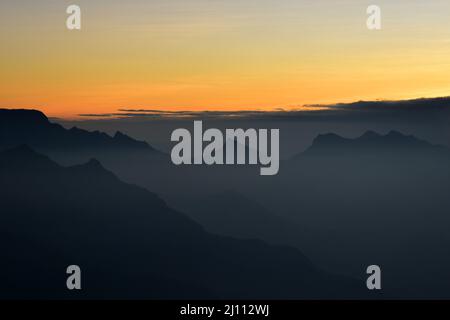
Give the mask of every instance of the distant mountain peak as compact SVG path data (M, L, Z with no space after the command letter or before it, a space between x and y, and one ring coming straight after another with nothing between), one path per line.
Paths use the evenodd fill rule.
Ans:
M407 151L411 151L418 150L422 151L427 150L433 150L439 152L444 151L448 152L447 148L433 145L412 135L406 135L396 130L392 130L385 135L380 134L374 131L367 131L359 137L352 139L345 138L333 133L321 134L315 138L311 146L302 154L307 155L321 155L344 154L351 152L357 152L364 151L365 154L370 153L376 154L386 152L384 151L395 152L400 150Z
M314 139L313 144L314 145L328 145L343 142L341 141L348 140L336 134L332 133L326 133L324 134L320 134Z
M62 170L68 172L73 172L76 176L83 175L90 175L95 177L95 179L103 179L107 178L109 181L117 179L115 175L104 167L97 159L92 158L84 164L74 165L66 167L61 166L48 157L36 151L32 148L26 145L20 145L20 146L5 150L0 153L0 167L7 167L12 170L17 170L22 171L26 169L31 171L44 173L48 170Z
M115 139L124 138L128 138L129 140L129 136L126 135L120 131L116 131L115 135L114 133L114 137Z
M100 161L94 158L91 158L90 160L82 164L76 165L71 166L66 168L75 172L78 174L83 174L94 175L97 179L101 177L101 178L105 178L116 180L117 178L114 174L103 166Z

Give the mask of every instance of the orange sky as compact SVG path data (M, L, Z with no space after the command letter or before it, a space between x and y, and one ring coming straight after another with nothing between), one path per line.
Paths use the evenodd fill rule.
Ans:
M209 110L294 108L304 104L343 102L364 99L398 99L450 95L450 3L446 1L378 1L382 8L383 26L382 31L368 31L365 24L368 1L345 0L333 5L326 1L279 0L241 1L174 0L170 1L77 1L82 9L82 31L65 30L65 8L71 2L43 0L39 8L34 1L25 0L19 4L11 0L2 1L0 13L0 39L3 47L0 53L0 107L19 108L37 108L52 116L72 118L81 113L95 113L112 112L119 108L132 108Z

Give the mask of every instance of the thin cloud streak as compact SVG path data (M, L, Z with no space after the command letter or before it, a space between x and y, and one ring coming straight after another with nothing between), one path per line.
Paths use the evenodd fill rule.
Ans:
M346 120L369 121L379 120L388 121L392 120L423 121L431 117L437 120L448 121L450 118L450 97L443 97L439 98L424 98L411 100L391 101L360 101L352 103L341 103L325 105L308 105L294 109L288 110L280 108L275 111L248 110L236 111L169 111L154 109L128 109L122 108L114 113L94 113L80 114L79 116L85 118L116 118L120 119L135 118L158 119L187 119L191 118L208 119L234 119L257 120L308 120L315 121Z

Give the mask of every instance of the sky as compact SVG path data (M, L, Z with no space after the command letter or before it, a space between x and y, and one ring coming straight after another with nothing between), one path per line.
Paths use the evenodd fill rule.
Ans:
M255 110L296 109L306 105L384 99L393 100L450 95L450 0L335 0L70 0L1 0L0 5L0 108L36 108L53 117L74 118L80 114L113 112L120 108L174 110ZM71 4L80 5L82 14L82 30L72 31L66 29L66 7ZM382 30L371 31L366 28L366 9L369 4L378 4L382 11Z

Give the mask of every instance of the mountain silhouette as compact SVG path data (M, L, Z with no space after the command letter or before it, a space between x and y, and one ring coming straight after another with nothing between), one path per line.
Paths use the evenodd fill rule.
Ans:
M306 298L361 297L365 295L364 283L325 273L316 268L303 254L293 248L268 245L258 240L239 240L210 234L186 216L170 208L156 195L140 187L124 183L94 159L82 165L63 167L29 147L23 145L0 153L0 201L1 205L0 246L2 261L0 268L0 298L37 298L41 299L68 298L249 298ZM74 263L82 268L83 290L79 292L68 291L65 287L65 269Z
M58 124L50 122L48 118L41 112L36 110L30 110L0 109L0 149L4 149L14 147L18 145L25 144L37 149L46 151L53 150L72 152L83 150L95 149L99 151L103 151L118 149L137 150L151 152L156 152L156 150L145 142L135 140L118 131L113 137L98 131L91 132L75 127L67 129Z
M392 130L384 136L373 131L368 131L359 137L354 139L348 139L332 133L318 135L314 140L311 146L304 152L295 157L304 156L337 155L344 155L350 153L362 153L380 155L387 153L398 154L399 152L414 153L420 152L436 154L442 154L450 155L450 150L445 147L431 144L412 135L405 135L397 131Z

